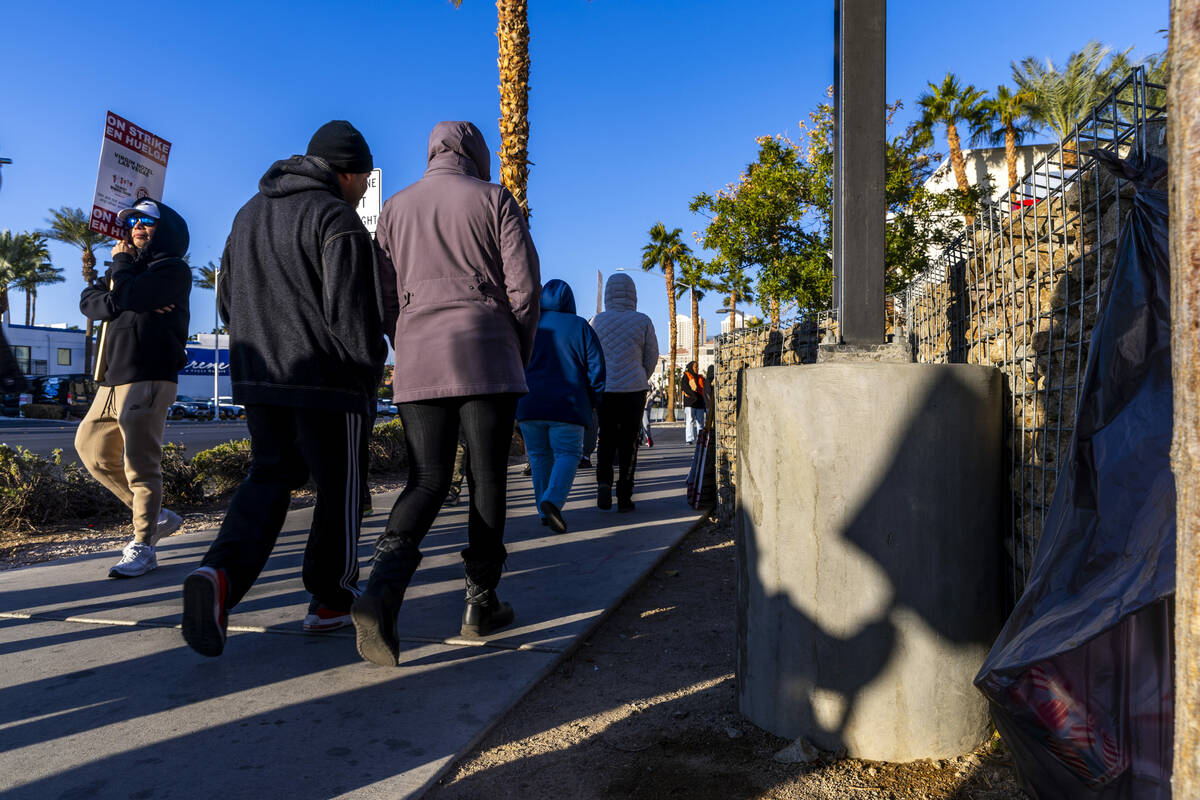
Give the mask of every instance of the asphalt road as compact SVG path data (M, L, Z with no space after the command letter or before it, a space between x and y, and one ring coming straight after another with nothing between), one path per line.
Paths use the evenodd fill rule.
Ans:
M40 455L49 456L54 448L62 449L64 460L70 462L78 462L73 444L77 423L54 421L34 421L6 418L0 424L0 442L24 447ZM210 422L176 421L167 424L163 441L185 444L189 456L220 443L231 440L249 438L245 421L224 421Z

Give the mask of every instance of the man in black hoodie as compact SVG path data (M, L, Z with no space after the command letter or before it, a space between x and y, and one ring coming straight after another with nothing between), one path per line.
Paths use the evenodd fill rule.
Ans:
M215 657L223 651L228 612L248 591L266 563L285 518L292 489L300 488L311 475L318 489L303 565L304 583L312 598L303 629L324 632L350 623L349 608L359 593L357 550L361 511L359 447L386 355L382 299L374 243L355 210L372 168L372 156L361 134L346 121L332 121L318 129L305 153L274 163L259 182L259 192L238 211L222 257L218 305L230 331L233 398L245 406L253 456L250 472L233 498L217 538L198 569L184 580L183 636L191 647L202 654ZM384 286L396 286L387 262L378 263L389 272Z
M190 239L185 221L173 210L159 201L144 199L117 215L127 232L126 239L114 245L112 266L108 274L82 291L80 309L88 318L104 322L97 362L98 392L76 432L75 447L85 468L133 511L134 539L124 548L121 560L110 569L109 577L129 579L157 568L155 546L158 540L180 528L181 518L162 506L161 451L167 411L175 399L179 370L185 365L192 273L184 258Z

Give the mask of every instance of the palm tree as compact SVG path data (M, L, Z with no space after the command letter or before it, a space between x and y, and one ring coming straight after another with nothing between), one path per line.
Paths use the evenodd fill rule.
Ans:
M49 209L49 229L44 232L48 238L77 247L81 250L82 264L82 276L85 283L91 285L97 278L95 249L110 245L108 237L90 229L88 218L81 209L64 207L57 210ZM88 318L86 328L84 360L83 371L90 374L92 369L94 321Z
M981 103L984 115L973 132L972 141L987 140L993 145L1004 142L1009 191L1017 184L1016 148L1027 134L1032 133L1033 129L1029 119L1029 114L1032 97L1027 91L1019 90L1015 93L1006 85L998 85L995 95L985 98Z
M917 126L928 135L936 124L941 124L945 127L951 165L959 191L966 193L970 187L966 172L965 160L962 153L958 124L963 122L972 127L977 126L982 114L981 102L985 93L969 84L961 86L953 73L947 73L941 85L928 84L930 90L919 97L918 102L923 114Z
M1059 69L1049 58L1044 61L1031 57L1012 63L1013 79L1019 90L1029 96L1029 115L1034 122L1049 127L1063 143L1070 144L1071 131L1087 113L1111 91L1114 75L1129 68L1128 50L1113 54L1106 66L1104 62L1111 50L1092 40L1082 50L1070 54L1063 68ZM1064 161L1068 164L1078 163L1074 147L1064 153Z
M737 315L739 299L749 302L754 300L750 280L746 273L743 265L723 260L719 258L714 260L712 274L716 275L718 279L714 282L714 288L726 295L723 299L722 306L729 311L731 323L731 330L737 327Z
M669 374L674 376L677 342L676 305L674 271L674 265L692 254L689 246L682 241L682 229L678 227L669 232L660 220L649 231L650 242L643 247L642 268L647 271L661 268L665 277L669 316ZM667 388L668 411L666 421L675 421L674 412L675 387L672 381Z
M528 115L529 72L530 67L529 48L530 35L527 10L528 0L496 0L498 17L497 34L499 45L498 67L501 115L499 121L501 137L500 160L500 182L514 197L528 220L531 213L527 199L529 122ZM456 8L461 7L462 0L450 0Z
M36 312L36 299L38 286L64 282L61 269L54 267L51 263L45 235L38 233L25 234L27 242L23 261L15 278L11 283L12 287L22 290L26 297L26 308L25 325L34 325Z
M0 315L9 310L8 289L26 269L29 258L30 245L28 239L28 234L14 234L7 229L0 233Z
M198 274L194 277L193 284L196 288L216 290L216 279L220 266L214 263L210 260L207 264L196 268L195 269Z
M693 360L699 360L700 344L700 333L698 303L707 291L713 289L713 284L708 278L708 265L703 261L690 255L680 259L680 282L675 285L675 295L677 300L685 291L690 293L691 311L692 340L691 355Z

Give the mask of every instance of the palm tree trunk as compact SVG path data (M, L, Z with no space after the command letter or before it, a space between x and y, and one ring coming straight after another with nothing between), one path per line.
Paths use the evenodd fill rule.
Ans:
M1018 178L1017 174L1016 155L1016 132L1011 122L1005 125L1005 154L1008 177L1008 187L1010 191L1017 184Z
M951 164L955 177L957 188L962 192L967 192L970 188L967 177L964 157L962 153L960 140L956 125L947 122L947 137ZM964 215L968 225L973 224L973 215Z
M666 421L675 422L675 400L676 384L675 377L677 338L676 305L674 287L673 264L668 261L663 264L667 291L669 318L669 350L668 363L670 380L667 389L667 412Z
M692 330L693 338L692 359L699 361L700 342L701 338L699 325L698 304L698 299L694 286L690 291Z
M499 56L500 101L501 115L499 121L501 136L500 161L500 183L513 194L528 221L530 214L527 195L529 122L528 117L528 103L530 59L528 50L530 34L527 17L527 0L497 0Z
M1173 0L1171 8L1168 103L1171 124L1168 128L1168 157L1170 161L1170 240L1173 386L1175 415L1171 459L1176 485L1177 529L1175 631L1175 695L1173 795L1180 798L1200 796L1200 675L1196 666L1200 657L1200 342L1194 333L1200 324L1200 258L1195 245L1200 233L1200 212L1194 199L1200 195L1200 0Z
M84 359L83 370L85 374L92 375L94 321L86 317L86 333L84 345ZM96 261L95 254L85 248L82 252L82 275L86 286L97 280L97 274L95 269Z
M32 292L28 289L24 291L26 303L25 306L25 326L32 326Z
M769 300L768 304L772 330L778 330L780 326L780 302L778 298L772 297Z
M31 325L35 324L36 318L36 292L32 292L31 297L30 324Z

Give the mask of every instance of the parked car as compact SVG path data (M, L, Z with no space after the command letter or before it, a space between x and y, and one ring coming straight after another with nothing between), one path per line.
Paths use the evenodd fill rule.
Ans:
M175 405L181 406L181 411L169 411L169 418L177 419L212 420L212 409L206 402L186 395L177 394ZM182 413L182 416L174 416L174 413Z
M233 403L231 398L226 398L220 398L219 418L222 420L237 419L245 419L245 409L242 405ZM209 400L204 405L207 412L207 419L213 419L214 413L213 401Z
M377 402L377 416L395 416L399 413L397 407L391 401L380 399Z
M36 404L55 404L65 406L68 416L84 417L97 392L97 384L88 374L67 374L65 375L41 376L30 378L30 393L32 402Z

